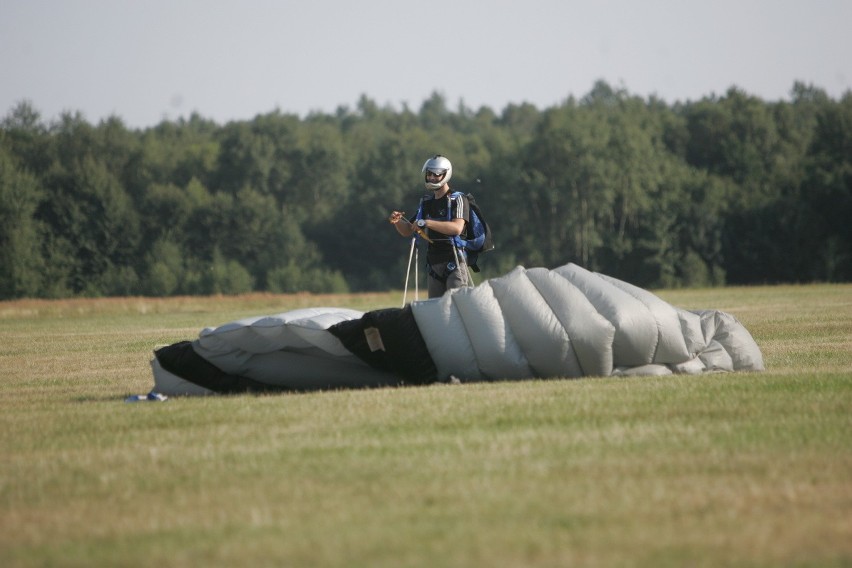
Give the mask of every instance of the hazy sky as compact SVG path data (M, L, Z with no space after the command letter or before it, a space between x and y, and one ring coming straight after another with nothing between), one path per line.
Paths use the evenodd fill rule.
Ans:
M116 114L130 127L144 127L197 112L220 123L248 119L277 109L285 113L334 112L339 106L355 107L361 95L400 110L405 103L414 111L434 92L443 93L451 110L461 101L471 109L487 106L499 113L509 104L531 103L542 109L588 93L599 78L642 98L654 94L670 103L723 94L733 85L765 100L787 99L796 80L824 89L836 99L852 87L852 0L585 0L439 0L412 2L401 0L0 0L0 118L22 100L29 100L46 120L55 120L62 111L80 111L92 124Z

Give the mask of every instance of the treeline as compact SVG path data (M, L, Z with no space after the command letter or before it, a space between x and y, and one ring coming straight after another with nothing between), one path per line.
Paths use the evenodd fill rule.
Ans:
M453 160L453 189L473 191L494 229L497 249L482 259L483 277L497 276L517 265L553 267L570 261L648 287L852 280L852 93L835 101L819 88L795 83L789 101L767 102L736 89L695 102L668 104L655 98L643 99L599 81L587 95L544 110L525 104L507 106L499 115L490 109L449 108L443 96L434 93L417 111L381 107L365 96L352 108L303 117L275 112L222 126L197 115L142 130L128 129L117 116L92 126L79 114L67 113L47 124L29 102L21 102L4 117L0 129L0 298L235 293L262 290L277 292L332 292L394 289L402 286L410 247L385 221L394 207L413 213L423 189L420 168L427 157L438 152Z

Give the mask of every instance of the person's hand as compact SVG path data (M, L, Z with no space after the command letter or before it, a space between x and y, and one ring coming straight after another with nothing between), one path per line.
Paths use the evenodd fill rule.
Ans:
M397 224L402 218L404 214L404 212L397 211L393 211L388 218L388 221L392 224Z

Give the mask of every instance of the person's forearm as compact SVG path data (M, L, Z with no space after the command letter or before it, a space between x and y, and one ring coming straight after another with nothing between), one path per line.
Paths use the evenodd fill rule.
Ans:
M394 225L399 234L405 237L410 237L414 232L414 226L410 223L402 220L394 224Z

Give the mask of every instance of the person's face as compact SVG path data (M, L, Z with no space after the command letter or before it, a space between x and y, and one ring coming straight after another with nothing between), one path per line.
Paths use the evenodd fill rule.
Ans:
M425 173L425 178L428 183L440 183L446 175L446 170L436 170L428 169Z

